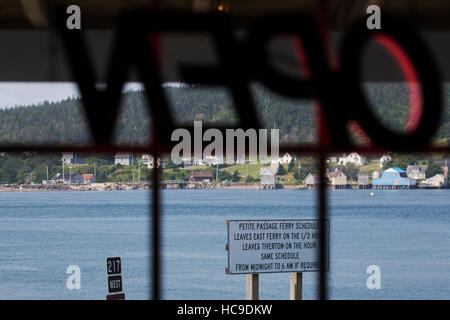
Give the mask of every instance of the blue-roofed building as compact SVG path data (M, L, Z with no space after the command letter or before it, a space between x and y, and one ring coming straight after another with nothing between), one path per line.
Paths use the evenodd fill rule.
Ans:
M397 168L390 168L386 170L382 174L380 178L374 179L372 184L373 188L378 189L408 189L416 187L416 179L408 178L405 170L395 167Z

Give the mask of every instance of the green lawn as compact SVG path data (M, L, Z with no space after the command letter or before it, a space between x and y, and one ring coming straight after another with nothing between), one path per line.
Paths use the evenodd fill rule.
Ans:
M220 170L226 171L232 174L236 170L237 170L240 176L245 177L247 176L247 173L251 176L256 179L259 179L260 172L260 168L264 167L260 164L247 164L243 165L234 165Z
M361 167L360 172L362 174L369 174L369 175L374 171L380 170L379 165L379 161L380 160L376 159L374 160L373 160L369 163L368 163L364 166Z

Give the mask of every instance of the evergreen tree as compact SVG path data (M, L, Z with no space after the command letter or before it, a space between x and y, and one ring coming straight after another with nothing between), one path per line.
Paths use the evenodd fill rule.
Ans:
M443 174L444 172L440 165L438 163L431 161L430 161L427 168L425 172L426 178L430 178L436 175L437 174Z

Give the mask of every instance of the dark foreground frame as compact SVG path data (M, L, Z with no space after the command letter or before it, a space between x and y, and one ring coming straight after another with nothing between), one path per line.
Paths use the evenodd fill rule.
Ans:
M313 146L297 145L280 146L280 152L308 153L317 155L319 166L318 217L323 231L328 217L325 169L327 156L334 152L356 151L378 153L386 150L405 152L450 152L450 147L432 147L430 141L439 124L443 109L441 86L438 68L420 37L405 25L391 17L385 17L386 28L381 31L368 31L362 22L355 24L344 38L340 69L334 69L329 66L326 49L315 19L299 14L292 14L267 18L256 23L245 43L237 41L232 35L230 23L225 15L200 15L143 11L125 13L120 20L111 57L106 90L98 90L82 31L68 31L65 26L65 12L61 11L56 14L58 27L65 47L70 67L81 93L86 116L95 141L93 145L80 146L0 145L0 151L17 152L28 151L61 152L68 151L94 153L117 151L149 152L156 158L169 153L173 145L170 138L175 126L167 100L161 87L162 81L159 66L159 33L181 31L187 32L204 31L211 33L220 59L219 67L181 66L185 82L227 86L233 96L239 120L236 129L261 128L253 101L248 86L251 81L259 81L279 93L294 97L313 98L319 102L322 111L319 121L319 143ZM404 72L408 82L420 81L422 94L421 117L407 133L401 134L390 131L378 122L364 99L360 86L358 63L361 58L361 52L369 40L378 36L388 37L398 44L408 59L397 61ZM151 144L144 146L120 146L113 144L111 140L120 100L120 94L128 71L132 66L137 66L150 105L153 123ZM301 39L303 53L311 74L302 80L288 78L273 69L265 52L265 46L273 35L292 34ZM152 174L151 205L151 253L152 278L151 297L156 300L161 299L161 224L160 169L155 167ZM374 143L369 146L352 146L346 126L351 119L357 121ZM328 299L328 286L326 270L321 270L319 280L319 299ZM325 262L327 253L325 246L320 245L320 260ZM226 127L217 128L225 133ZM321 237L321 245L327 240ZM192 126L185 128L193 132Z

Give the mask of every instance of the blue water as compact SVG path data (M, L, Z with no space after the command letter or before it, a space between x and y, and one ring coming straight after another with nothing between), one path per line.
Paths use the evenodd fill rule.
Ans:
M151 272L149 191L111 191L107 192L68 192L0 193L0 299L105 299L107 291L106 258L119 255L122 259L123 288L128 299L150 299ZM450 299L450 190L376 190L371 197L370 190L330 190L331 254L329 278L330 298L337 299ZM245 299L245 275L226 275L226 219L315 218L317 193L313 191L279 190L275 191L242 190L164 190L162 194L163 275L162 279L163 299ZM265 299L289 299L289 274L264 274L260 276L260 298ZM381 290L369 290L366 285L367 276L366 270L369 265L378 265L381 270ZM303 285L304 299L315 299L317 292L317 273L305 273ZM81 270L81 289L68 290L66 267L77 264Z

